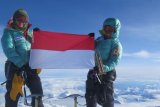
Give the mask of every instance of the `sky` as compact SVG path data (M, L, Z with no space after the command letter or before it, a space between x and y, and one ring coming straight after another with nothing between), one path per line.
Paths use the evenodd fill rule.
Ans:
M154 76L160 77L160 66L159 68L160 62L160 36L159 32L160 26L160 16L159 12L160 8L160 0L11 0L0 0L0 38L3 33L3 29L5 28L6 24L9 19L13 14L16 9L22 8L26 9L29 15L30 21L32 24L32 28L37 27L43 30L50 31L62 32L78 34L87 34L91 32L95 32L96 37L100 36L99 31L102 27L103 22L106 18L113 17L118 18L121 22L122 26L120 34L120 40L122 44L123 48L123 56L121 61L118 66L117 71L120 76L127 76L144 77ZM6 59L0 46L0 69L3 73L4 62ZM45 70L51 72L51 70ZM76 73L81 71L78 70ZM45 72L42 73L45 75ZM62 71L59 75L64 71Z

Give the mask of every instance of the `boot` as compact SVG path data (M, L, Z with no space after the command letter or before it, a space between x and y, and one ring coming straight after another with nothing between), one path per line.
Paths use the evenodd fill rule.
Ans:
M114 107L114 102L105 102L102 107Z
M38 105L37 107L44 107L42 99L42 97L38 97L37 99L38 103L37 101ZM32 106L32 107L36 107L35 103L36 99L34 96L32 99L32 104L31 102Z

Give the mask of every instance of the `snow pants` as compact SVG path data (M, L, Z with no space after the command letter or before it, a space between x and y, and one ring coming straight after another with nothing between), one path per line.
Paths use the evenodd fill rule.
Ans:
M6 87L6 91L7 89L5 96L5 107L17 107L18 101L20 97L20 95L17 95L16 100L17 101L13 101L10 97L10 93L12 86L12 82L14 74L18 72L19 70L19 68L15 66L12 62L8 61L6 61L5 66L5 75L7 80ZM30 73L33 71L26 71L28 72L24 71L26 72L26 77L27 77L25 81L25 82L27 86L30 90L31 94L39 94L43 95L43 92L40 78L39 78L38 74L34 73L35 74ZM44 107L42 101L42 97L41 97L37 99L39 100L39 102L38 107ZM34 99L36 98L32 98L32 107L35 107L33 106L34 104Z
M102 83L100 84L97 79L96 76L94 76L92 75L94 71L92 70L91 69L88 73L86 83L86 93L85 95L87 107L97 107L97 103L103 107L114 107L114 97L113 95L114 91L113 86L113 82L116 78L116 72L115 70L108 72L105 74L100 76L100 78Z

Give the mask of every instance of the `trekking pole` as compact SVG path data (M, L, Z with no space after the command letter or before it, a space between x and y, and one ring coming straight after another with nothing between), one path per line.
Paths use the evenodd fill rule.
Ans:
M24 105L31 106L31 104L28 104L27 99L26 86L25 88L26 82L26 77L27 79L26 75L27 76L24 70L22 73L22 76L24 80Z
M97 63L98 67L98 72L95 73L97 74L95 74L97 79L100 84L101 84L101 81L98 75L98 74L101 73L101 69L102 71L100 64L101 64L100 61L97 50L95 53L95 59Z
M35 96L35 107L38 107L38 97L40 96Z
M0 84L3 85L7 82L7 80L3 82Z
M77 107L77 97L75 95L74 100L74 107Z
M98 68L98 74L101 75L105 74L105 70L104 70L102 58L99 51L96 51L95 54L95 56Z
M101 84L102 83L97 73L95 74L97 78L99 83Z

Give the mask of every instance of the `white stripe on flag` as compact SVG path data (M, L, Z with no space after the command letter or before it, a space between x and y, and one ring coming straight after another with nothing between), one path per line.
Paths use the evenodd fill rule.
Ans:
M94 59L94 50L75 50L59 51L42 50L36 49L32 49L31 51L30 64L31 68L35 69L36 68L52 69L56 68L54 69L89 69L93 68L95 64Z

